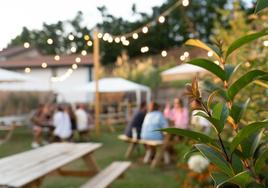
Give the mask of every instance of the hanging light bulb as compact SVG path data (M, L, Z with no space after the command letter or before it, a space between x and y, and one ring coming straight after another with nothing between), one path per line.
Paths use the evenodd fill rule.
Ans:
M74 35L72 34L71 33L68 37L69 40L72 41L74 40Z
M113 38L111 36L108 38L108 42L111 43L113 42Z
M139 37L137 33L133 33L132 38L134 39L138 39L138 37Z
M70 49L72 53L75 53L77 49L77 48L73 46L74 47L70 47L72 48Z
M48 40L47 38L47 43L50 45L54 44L53 43L53 41L50 37Z
M207 54L208 57L212 57L213 56L213 52L211 51L210 50Z
M165 21L165 17L164 16L160 16L158 19L159 23L164 23Z
M30 47L30 43L29 42L25 42L24 44L24 48L29 48Z
M163 50L161 53L161 55L162 57L166 57L167 55L167 51Z
M98 33L97 36L98 38L102 38L103 36L103 34L102 33Z
M88 35L84 35L84 40L88 41L89 39L90 41L90 36Z
M184 55L182 55L181 57L180 55L180 60L183 61L186 59Z
M120 42L120 38L118 37L117 37L114 39L116 43L119 43Z
M86 50L82 50L81 54L82 56L86 56L87 55L87 51Z
M122 42L126 40L126 38L127 37L123 36L120 38L121 42Z
M60 60L60 56L59 55L55 55L54 58L57 62L58 61Z
M122 42L124 46L127 46L131 43L127 40L125 40Z
M185 51L184 54L185 57L189 57L189 52Z
M189 0L183 0L182 3L183 6L186 7L189 5Z
M31 72L31 68L30 67L26 67L24 71L26 72L24 73L30 73Z
M45 62L44 61L41 65L42 68L47 68L47 63Z
M141 48L141 52L144 53L148 52L149 51L149 47L147 46L145 46Z
M144 34L149 32L147 31L149 30L147 26L144 26L142 29L142 31Z
M80 57L76 57L75 61L76 63L80 63L81 62L81 58Z
M73 64L72 67L73 70L75 70L79 67L78 66L77 64Z
M109 33L105 33L103 36L103 40L105 41L109 41L108 40L110 36Z
M264 46L267 47L268 47L268 40L265 40L263 43Z
M87 46L92 46L93 45L92 41L88 41L87 44Z

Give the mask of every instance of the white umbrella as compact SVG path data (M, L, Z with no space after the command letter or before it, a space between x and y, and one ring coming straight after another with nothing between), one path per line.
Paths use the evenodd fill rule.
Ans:
M184 80L189 80L196 76L196 75L201 76L202 76L209 73L208 71L204 69L197 66L196 66L189 64L182 64L162 72L161 75L163 81L167 81Z
M20 82L29 81L30 79L29 77L24 75L20 73L15 72L3 69L0 69L0 82Z

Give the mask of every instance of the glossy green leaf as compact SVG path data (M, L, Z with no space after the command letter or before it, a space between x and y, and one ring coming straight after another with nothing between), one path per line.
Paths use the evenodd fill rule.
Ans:
M267 149L263 152L262 152L258 158L255 163L255 171L258 173L260 173L262 169L263 166L268 164L266 164L266 160L268 159L268 149Z
M268 8L268 0L258 0L257 3L256 7L255 8L255 13L257 13L261 11L266 8Z
M212 171L211 176L214 182L216 188L217 185L219 185L223 182L224 182L230 178L226 175L227 174L217 172L213 172Z
M262 129L261 131L254 133L246 138L242 141L241 146L242 151L241 152L243 156L244 160L245 159L251 158L254 154L259 144L263 134L263 133Z
M246 138L250 136L261 129L267 126L268 126L268 121L264 121L266 122L256 122L248 125L242 128L234 138L231 143L230 146L230 152L232 153L241 142Z
M240 173L239 173L234 176L230 178L228 178L222 174L218 173L213 173L212 177L214 181L216 184L216 188L220 188L223 185L227 183L232 183L240 186L243 187L251 181L252 181L252 179L249 172L248 171L244 171Z
M220 123L220 121L212 117L209 117L208 115L201 111L198 112L193 115L198 116L199 116L204 118L209 121L213 128L215 129L216 133L220 133L221 130L219 125Z
M233 171L229 164L222 155L222 153L216 150L215 149L204 144L196 144L195 146L210 162L217 166L220 170L226 174L231 177L231 176L235 175L233 173Z
M253 70L248 72L242 76L235 82L229 87L228 91L228 95L231 100L235 97L238 92L250 83L254 81L259 79L264 80L268 79L266 76L268 75L268 73L265 72L260 70Z
M232 158L232 167L235 173L236 174L241 172L245 170L242 162L239 156L235 153L233 153Z
M196 59L191 60L186 63L190 64L195 65L205 69L212 73L222 80L226 80L226 78L224 70L217 65L213 62L209 60L200 58L196 58Z
M212 117L213 118L219 121L215 122L216 123L218 124L215 125L219 133L223 130L224 126L225 123L229 114L229 113L228 109L226 105L222 103L218 103L214 106L213 110Z
M220 52L216 47L206 44L203 42L197 39L190 39L186 41L185 45L188 45L197 47L203 49L207 51L209 51L213 52L213 56L217 59L220 60L220 56L221 56Z
M240 63L234 67L230 66L231 65L226 65L225 70L227 76L227 80L229 81L232 80L232 79L235 74L239 69L239 67L243 64L241 63Z
M229 55L237 49L244 45L257 39L266 35L268 35L268 32L266 31L260 31L262 32L257 32L252 34L246 35L238 39L232 43L229 47L226 52L225 59L227 59Z
M164 129L161 129L161 131L176 135L187 137L197 141L200 142L208 144L216 145L214 140L208 136L198 132L188 130L177 128L168 128Z
M250 101L250 98L248 98L246 102L243 104L239 104L233 103L232 107L230 111L230 116L232 117L236 124L242 119L243 115L247 108Z

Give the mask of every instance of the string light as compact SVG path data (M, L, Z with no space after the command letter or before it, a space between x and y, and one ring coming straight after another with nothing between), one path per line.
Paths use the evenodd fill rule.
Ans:
M187 58L183 55L181 57L180 55L180 60L183 61Z
M26 74L27 72L27 74L31 72L31 68L27 67L26 67L24 71Z
M24 48L29 48L30 47L30 43L29 42L25 42L24 44Z
M81 54L82 56L86 56L87 55L87 51L86 50L82 50Z
M142 31L144 34L148 33L148 29L149 30L147 26L144 26L142 29Z
M159 23L164 23L165 21L165 17L164 16L160 16L158 19Z
M137 38L138 40L138 36L139 37L137 33L133 33L132 38L136 40Z
M55 55L54 58L57 62L58 61L60 60L60 56L59 55Z
M76 63L80 63L81 62L81 58L80 57L76 57L75 61Z
M125 40L122 42L124 46L127 46L131 43L127 40Z
M118 37L117 37L114 39L116 43L119 43L120 42L120 38Z
M103 36L103 40L105 41L109 41L108 40L110 36L108 33L105 33Z
M123 36L120 38L121 42L122 42L126 40L126 38L127 37Z
M213 56L213 52L211 51L210 50L207 54L208 57L212 57Z
M184 54L185 57L189 57L189 52L185 51Z
M75 53L77 49L75 48L77 47L71 47L71 49L70 49L72 53Z
M87 46L92 46L93 44L93 42L92 41L88 41L87 44Z
M53 82L61 82L65 80L70 76L71 76L72 72L73 74L73 69L69 68L63 75L55 77L52 77L51 80Z
M72 67L73 70L75 70L79 67L78 66L77 64L73 64Z
M167 55L167 51L163 50L161 53L161 55L162 57L166 57Z
M102 33L98 33L97 36L98 38L102 38L103 36L103 34Z
M148 52L149 51L149 47L147 46L145 46L141 48L141 52L144 53Z
M54 44L53 43L53 41L50 37L48 40L47 38L47 43L50 45Z
M44 61L41 65L41 67L45 69L46 67L47 69L47 63L45 62Z
M113 42L113 38L110 36L109 35L108 42L111 43Z
M69 40L72 41L74 40L74 35L72 34L71 33L68 37Z
M189 5L189 0L182 0L182 4L185 8L186 7Z
M263 43L264 46L267 47L268 47L268 40L265 40Z
M84 35L84 40L86 41L90 40L90 36L88 35Z

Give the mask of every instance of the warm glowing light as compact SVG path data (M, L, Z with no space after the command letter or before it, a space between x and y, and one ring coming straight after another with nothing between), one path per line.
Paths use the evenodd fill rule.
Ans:
M84 35L84 40L88 41L89 39L90 41L90 36L88 35Z
M108 38L108 42L111 43L113 42L113 38L111 36Z
M42 68L47 68L47 63L45 62L44 61L41 65Z
M103 36L103 34L102 33L98 33L97 36L98 38L102 38Z
M60 59L60 56L59 55L55 55L54 59L57 61L61 60Z
M164 23L165 21L165 17L164 16L160 16L158 19L159 23Z
M68 37L69 40L72 41L74 40L74 35L72 34L71 33Z
M185 57L189 57L190 53L189 55L189 52L185 51L184 54Z
M144 53L148 52L149 51L149 47L147 46L145 46L141 48L141 52Z
M212 57L213 56L213 52L211 51L210 50L207 54L208 57Z
M144 26L142 29L143 34L144 33L148 33L148 29L149 30L147 26Z
M74 70L78 68L78 65L77 64L73 64L72 66L72 70L73 68Z
M80 63L81 62L81 58L80 57L76 57L75 61L76 63Z
M124 36L123 35L120 39L122 42L126 40L126 37Z
M31 68L27 67L26 67L24 71L26 72L24 73L30 73L31 72Z
M53 44L53 41L50 37L48 40L47 38L47 42L49 45Z
M246 62L245 65L246 67L250 67L252 65L248 62Z
M134 39L138 39L138 37L139 37L137 33L133 33L132 38Z
M162 57L166 57L167 55L167 51L163 50L161 53L161 55Z
M127 40L125 40L121 43L123 43L123 45L127 46L131 43Z
M108 33L105 33L103 36L103 40L105 41L109 41L108 40L110 36Z
M180 60L183 61L187 58L183 55L181 57L180 55Z
M77 47L71 47L71 49L70 49L72 53L75 53L77 49L75 48Z
M183 6L186 7L189 5L189 0L183 0L182 3Z
M118 37L117 37L114 39L116 43L119 43L120 42L120 38Z
M24 48L29 48L30 47L30 43L29 42L25 42L24 44Z
M87 46L92 46L93 45L92 41L88 41L87 44Z
M87 55L87 51L86 50L82 50L81 54L82 56L86 56Z
M268 47L268 40L265 40L263 43L264 46L267 47Z
M214 61L215 64L220 65L220 62L216 60L217 61Z

